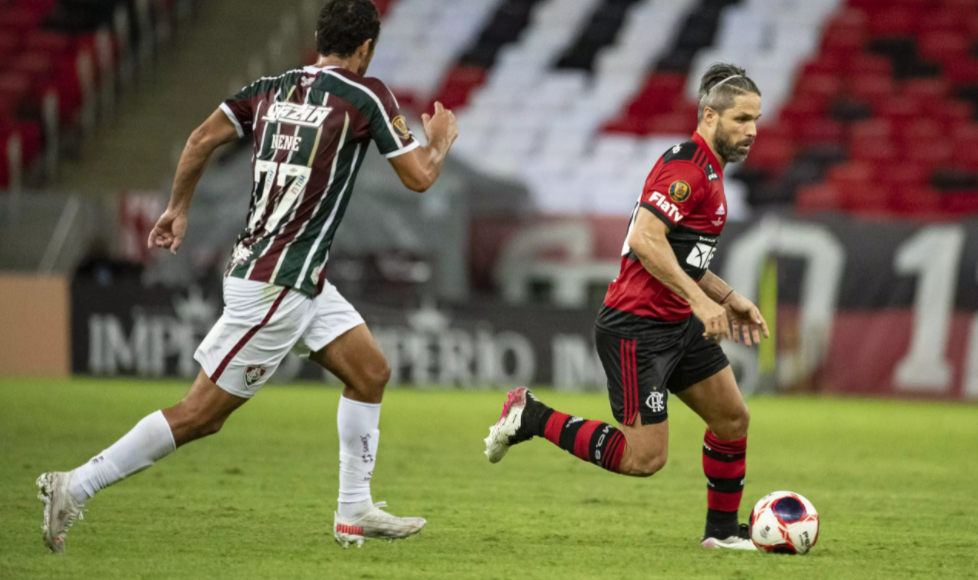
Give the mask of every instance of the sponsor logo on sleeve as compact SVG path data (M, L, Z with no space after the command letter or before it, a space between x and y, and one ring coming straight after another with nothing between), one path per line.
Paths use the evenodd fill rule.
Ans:
M685 202L689 197L691 193L691 189L688 183L681 180L677 180L672 183L669 188L669 195L672 200L677 203Z
M649 203L657 208L668 218L677 223L685 216L679 211L678 207L669 201L664 194L657 192L653 192L649 198Z
M282 102L276 102L271 105L262 120L271 123L283 123L307 127L320 127L333 108L307 104L301 104Z
M398 114L391 122L396 134L400 139L405 140L410 137L410 132L407 125L406 121L404 117Z

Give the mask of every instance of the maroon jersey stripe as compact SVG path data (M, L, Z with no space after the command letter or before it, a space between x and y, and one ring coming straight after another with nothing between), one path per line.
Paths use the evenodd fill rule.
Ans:
M269 246L265 254L257 259L249 278L258 281L269 282L283 250L299 235L308 221L313 217L322 197L328 194L329 181L332 176L332 162L342 146L340 135L345 118L346 109L341 102L336 102L337 108L342 110L328 117L323 129L323 136L333 136L331 140L325 143L320 143L321 150L316 157L314 170L325 177L325 183L310 183L307 189L307 193L295 210L284 229ZM328 160L329 166L319 167L317 162L321 159Z

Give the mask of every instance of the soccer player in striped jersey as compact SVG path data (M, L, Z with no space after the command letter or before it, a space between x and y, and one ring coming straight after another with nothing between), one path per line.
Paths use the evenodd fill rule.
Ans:
M665 466L668 447L668 396L672 392L706 422L702 458L707 484L707 518L702 547L753 550L746 526L739 524L738 513L745 479L748 412L719 341L725 338L743 339L747 347L768 336L766 324L757 307L708 270L728 213L722 174L726 164L745 160L754 141L761 107L760 91L743 69L727 64L713 64L701 80L698 128L690 140L668 149L653 167L634 210L622 252L620 275L610 286L596 323L596 346L607 377L611 409L619 427L564 414L546 406L523 387L510 392L501 417L489 432L486 453L492 463L502 459L509 447L538 436L611 472L648 478Z
M331 244L353 193L356 177L372 140L408 188L422 193L436 181L458 130L454 115L436 102L434 114L422 116L427 145L422 147L410 132L391 91L379 79L364 77L380 33L380 18L372 0L328 0L320 15L315 36L320 57L316 65L257 80L226 101L190 136L179 162L169 205L150 234L148 246L177 251L184 236L193 192L210 156L219 146L246 137L254 146L253 183L246 226L234 246L224 281L225 312L195 353L202 369L185 398L174 406L149 414L121 439L72 472L48 472L38 477L39 497L44 503L44 540L52 552L63 552L66 532L95 492L148 467L186 443L218 432L227 418L261 388L291 349L307 357L340 378L345 384L336 417L340 443L338 507L334 515L334 537L343 547L373 539L402 539L418 532L427 523L421 518L396 518L371 501L370 486L378 448L380 403L390 374L389 366L359 314L327 280L326 271Z

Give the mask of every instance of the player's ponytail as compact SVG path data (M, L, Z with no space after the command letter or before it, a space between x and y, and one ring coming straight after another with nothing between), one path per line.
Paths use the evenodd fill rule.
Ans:
M747 75L744 69L728 63L716 63L711 65L702 77L699 92L699 100L698 119L702 121L704 110L708 107L722 114L726 109L731 107L735 96L754 93L761 96L759 88Z

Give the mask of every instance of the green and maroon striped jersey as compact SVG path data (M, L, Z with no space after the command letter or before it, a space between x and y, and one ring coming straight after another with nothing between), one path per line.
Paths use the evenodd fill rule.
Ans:
M362 77L339 67L309 67L258 80L220 106L242 137L252 133L254 148L254 181L246 227L237 239L226 275L290 287L314 297L324 288L326 263L333 238L351 197L355 180L371 140L375 141L380 152L390 159L420 146L407 127L392 93L380 80Z

